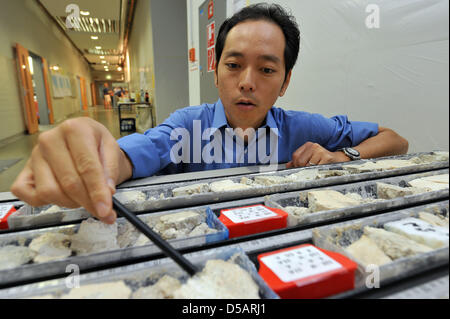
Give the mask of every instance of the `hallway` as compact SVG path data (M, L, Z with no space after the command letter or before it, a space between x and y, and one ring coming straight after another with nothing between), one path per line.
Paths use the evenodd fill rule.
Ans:
M0 172L0 192L8 192L15 179L25 165L37 141L39 134L27 135L23 135L15 136L1 143L0 144L0 161L5 160L19 160L7 169ZM118 110L109 109L107 110L101 106L89 107L88 110L77 112L67 118L90 117L106 126L113 136L117 139L121 137L119 126ZM41 133L56 126L57 125L39 126L39 133Z

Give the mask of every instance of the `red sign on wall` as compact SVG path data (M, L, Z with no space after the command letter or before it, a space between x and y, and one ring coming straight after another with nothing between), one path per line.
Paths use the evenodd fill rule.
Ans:
M206 31L207 37L207 55L208 59L207 68L207 72L211 72L215 71L215 23L213 20L207 27L207 33Z
M215 47L212 47L208 49L208 67L207 72L211 72L215 71Z
M214 4L213 0L210 0L209 4L208 5L208 19L211 19L214 15Z
M211 22L207 27L207 48L209 48L215 45L215 22Z

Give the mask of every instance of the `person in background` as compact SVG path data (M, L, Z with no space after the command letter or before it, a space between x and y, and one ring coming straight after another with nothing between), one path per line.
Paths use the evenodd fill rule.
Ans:
M111 109L111 91L109 87L108 83L104 83L104 87L103 92L104 103L105 109Z

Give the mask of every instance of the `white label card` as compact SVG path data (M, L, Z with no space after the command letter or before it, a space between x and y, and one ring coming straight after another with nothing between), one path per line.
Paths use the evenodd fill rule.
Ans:
M274 272L277 277L284 282L290 282L338 269L343 267L343 266L316 248L311 246L306 246L295 249L264 257L260 259L270 270Z
M272 211L261 205L259 206L247 207L235 209L223 212L221 212L235 224L245 222L266 218L278 216L277 214Z
M0 219L4 217L14 206L12 205L2 205L4 206L0 206Z

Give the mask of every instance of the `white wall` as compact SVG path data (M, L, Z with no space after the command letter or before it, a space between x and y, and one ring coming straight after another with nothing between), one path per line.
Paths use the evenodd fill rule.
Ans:
M277 105L286 109L301 110L332 116L338 114L347 114L351 120L371 121L393 129L410 141L410 152L428 151L438 149L449 150L449 92L448 88L449 70L449 5L447 0L398 0L394 1L380 0L349 0L345 1L327 0L278 0L271 1L291 10L300 25L301 35L301 50L287 94L277 101ZM188 0L188 30L191 24L189 10L193 10L193 41L198 52L198 6L203 2L199 0ZM199 81L198 71L190 71L189 76L190 104L200 104ZM368 4L376 4L380 10L380 28L368 29L365 22L371 12L365 12ZM222 0L232 3L236 0ZM254 4L260 1L249 0Z
M130 63L130 90L136 92L148 90L154 105L154 116L157 124L161 124L167 117L177 109L186 107L189 103L187 52L186 26L187 24L185 3L178 0L142 0L137 2L136 11L129 43Z

